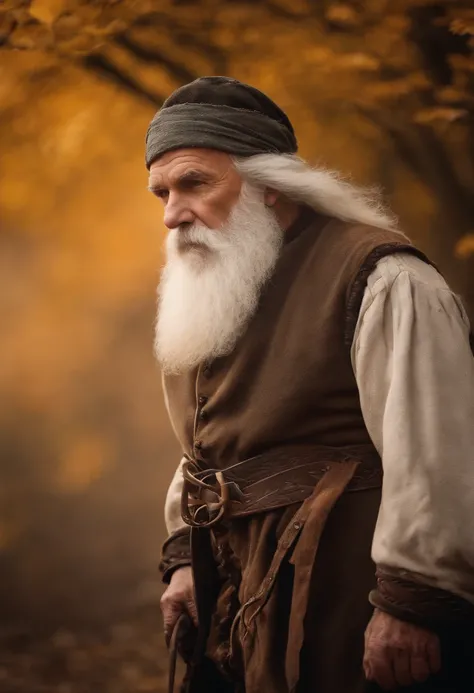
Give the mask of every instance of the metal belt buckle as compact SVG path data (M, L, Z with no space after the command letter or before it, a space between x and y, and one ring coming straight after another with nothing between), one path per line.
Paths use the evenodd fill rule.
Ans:
M187 460L182 466L183 484L181 502L181 508L182 516L186 523L193 527L211 527L222 519L228 507L230 500L230 491L221 471L211 470L200 472L193 461ZM216 483L212 484L205 481L200 477L208 478L214 476Z

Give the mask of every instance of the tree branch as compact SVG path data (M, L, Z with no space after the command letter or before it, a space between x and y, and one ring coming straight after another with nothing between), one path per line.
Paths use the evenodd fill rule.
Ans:
M128 34L132 31L134 27L147 27L154 26L161 28L166 27L170 32L177 43L183 43L209 56L213 62L216 73L225 74L227 69L227 55L223 50L211 42L201 38L197 32L192 33L184 27L180 25L170 17L162 13L157 12L153 12L142 16L137 17L131 26Z
M119 70L114 63L105 56L99 53L95 53L84 57L81 62L84 67L104 77L108 80L117 84L128 91L146 100L157 107L161 106L165 99L162 95L156 94L148 90L137 81Z
M166 68L169 74L175 78L179 83L186 83L195 80L198 75L189 70L184 66L169 58L157 49L141 45L132 40L125 32L115 37L115 42L122 47L125 48L137 58L150 63L157 63Z

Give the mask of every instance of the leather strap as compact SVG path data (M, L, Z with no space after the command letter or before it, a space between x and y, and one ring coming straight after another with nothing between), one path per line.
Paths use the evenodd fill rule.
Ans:
M242 640L252 632L252 626L267 603L275 586L282 563L294 547L291 563L295 564L295 581L299 583L298 604L292 604L290 619L286 671L288 683L291 691L298 679L299 663L299 655L303 639L301 614L305 613L312 570L320 538L328 515L337 500L343 493L353 477L359 463L353 460L340 464L333 464L317 485L313 492L300 506L288 524L278 542L276 550L267 573L262 582L258 591L241 606L233 622L230 637L230 659L234 654L240 628ZM250 616L245 618L251 607L255 607ZM295 617L299 619L299 623L295 623Z
M357 470L347 487L348 492L380 487L382 482L382 467L379 456L372 446L361 445L336 448L321 446L303 446L275 449L261 455L245 460L223 469L201 469L197 461L187 458L183 465L183 484L181 502L181 510L184 521L192 527L211 527L225 518L237 518L268 511L305 501L312 493L318 483L333 465L350 461L358 463Z
M304 639L304 615L307 609L313 571L320 540L329 514L337 501L348 486L357 470L358 462L353 461L341 464L333 465L320 482L309 500L309 510L297 544L290 558L290 563L294 565L294 572L293 595L290 613L288 645L286 655L286 675L289 692L293 693L296 689L299 678L300 664L300 655Z

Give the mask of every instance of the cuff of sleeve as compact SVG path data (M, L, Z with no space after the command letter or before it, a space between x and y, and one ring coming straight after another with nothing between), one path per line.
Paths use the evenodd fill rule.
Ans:
M464 625L472 625L474 621L474 605L463 598L445 590L421 583L421 577L409 572L385 566L376 566L377 587L369 594L369 601L375 607L397 618L428 629L437 630Z
M163 544L159 569L162 575L162 579L165 584L169 583L172 575L175 570L180 567L191 565L190 531L190 527L185 527L170 535Z

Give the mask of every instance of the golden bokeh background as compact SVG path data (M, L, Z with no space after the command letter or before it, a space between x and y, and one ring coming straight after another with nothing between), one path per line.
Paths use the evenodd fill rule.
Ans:
M474 9L467 2L408 0L321 1L113 0L4 0L0 4L0 368L0 631L18 635L34 629L93 627L154 612L149 632L159 631L157 563L164 532L162 509L166 489L179 456L163 408L159 372L152 355L152 335L163 232L160 205L146 192L147 174L144 164L144 134L154 112L173 89L203 74L225 74L247 81L266 91L287 111L298 133L302 155L312 162L334 168L361 184L379 184L411 238L436 261L474 315ZM121 683L102 674L102 693L160 689L155 673L129 675ZM48 691L76 692L66 684L82 661L76 661ZM75 650L75 642L63 637L54 647ZM12 678L12 662L3 666L5 682ZM116 638L134 637L125 625ZM28 693L37 693L30 680Z

